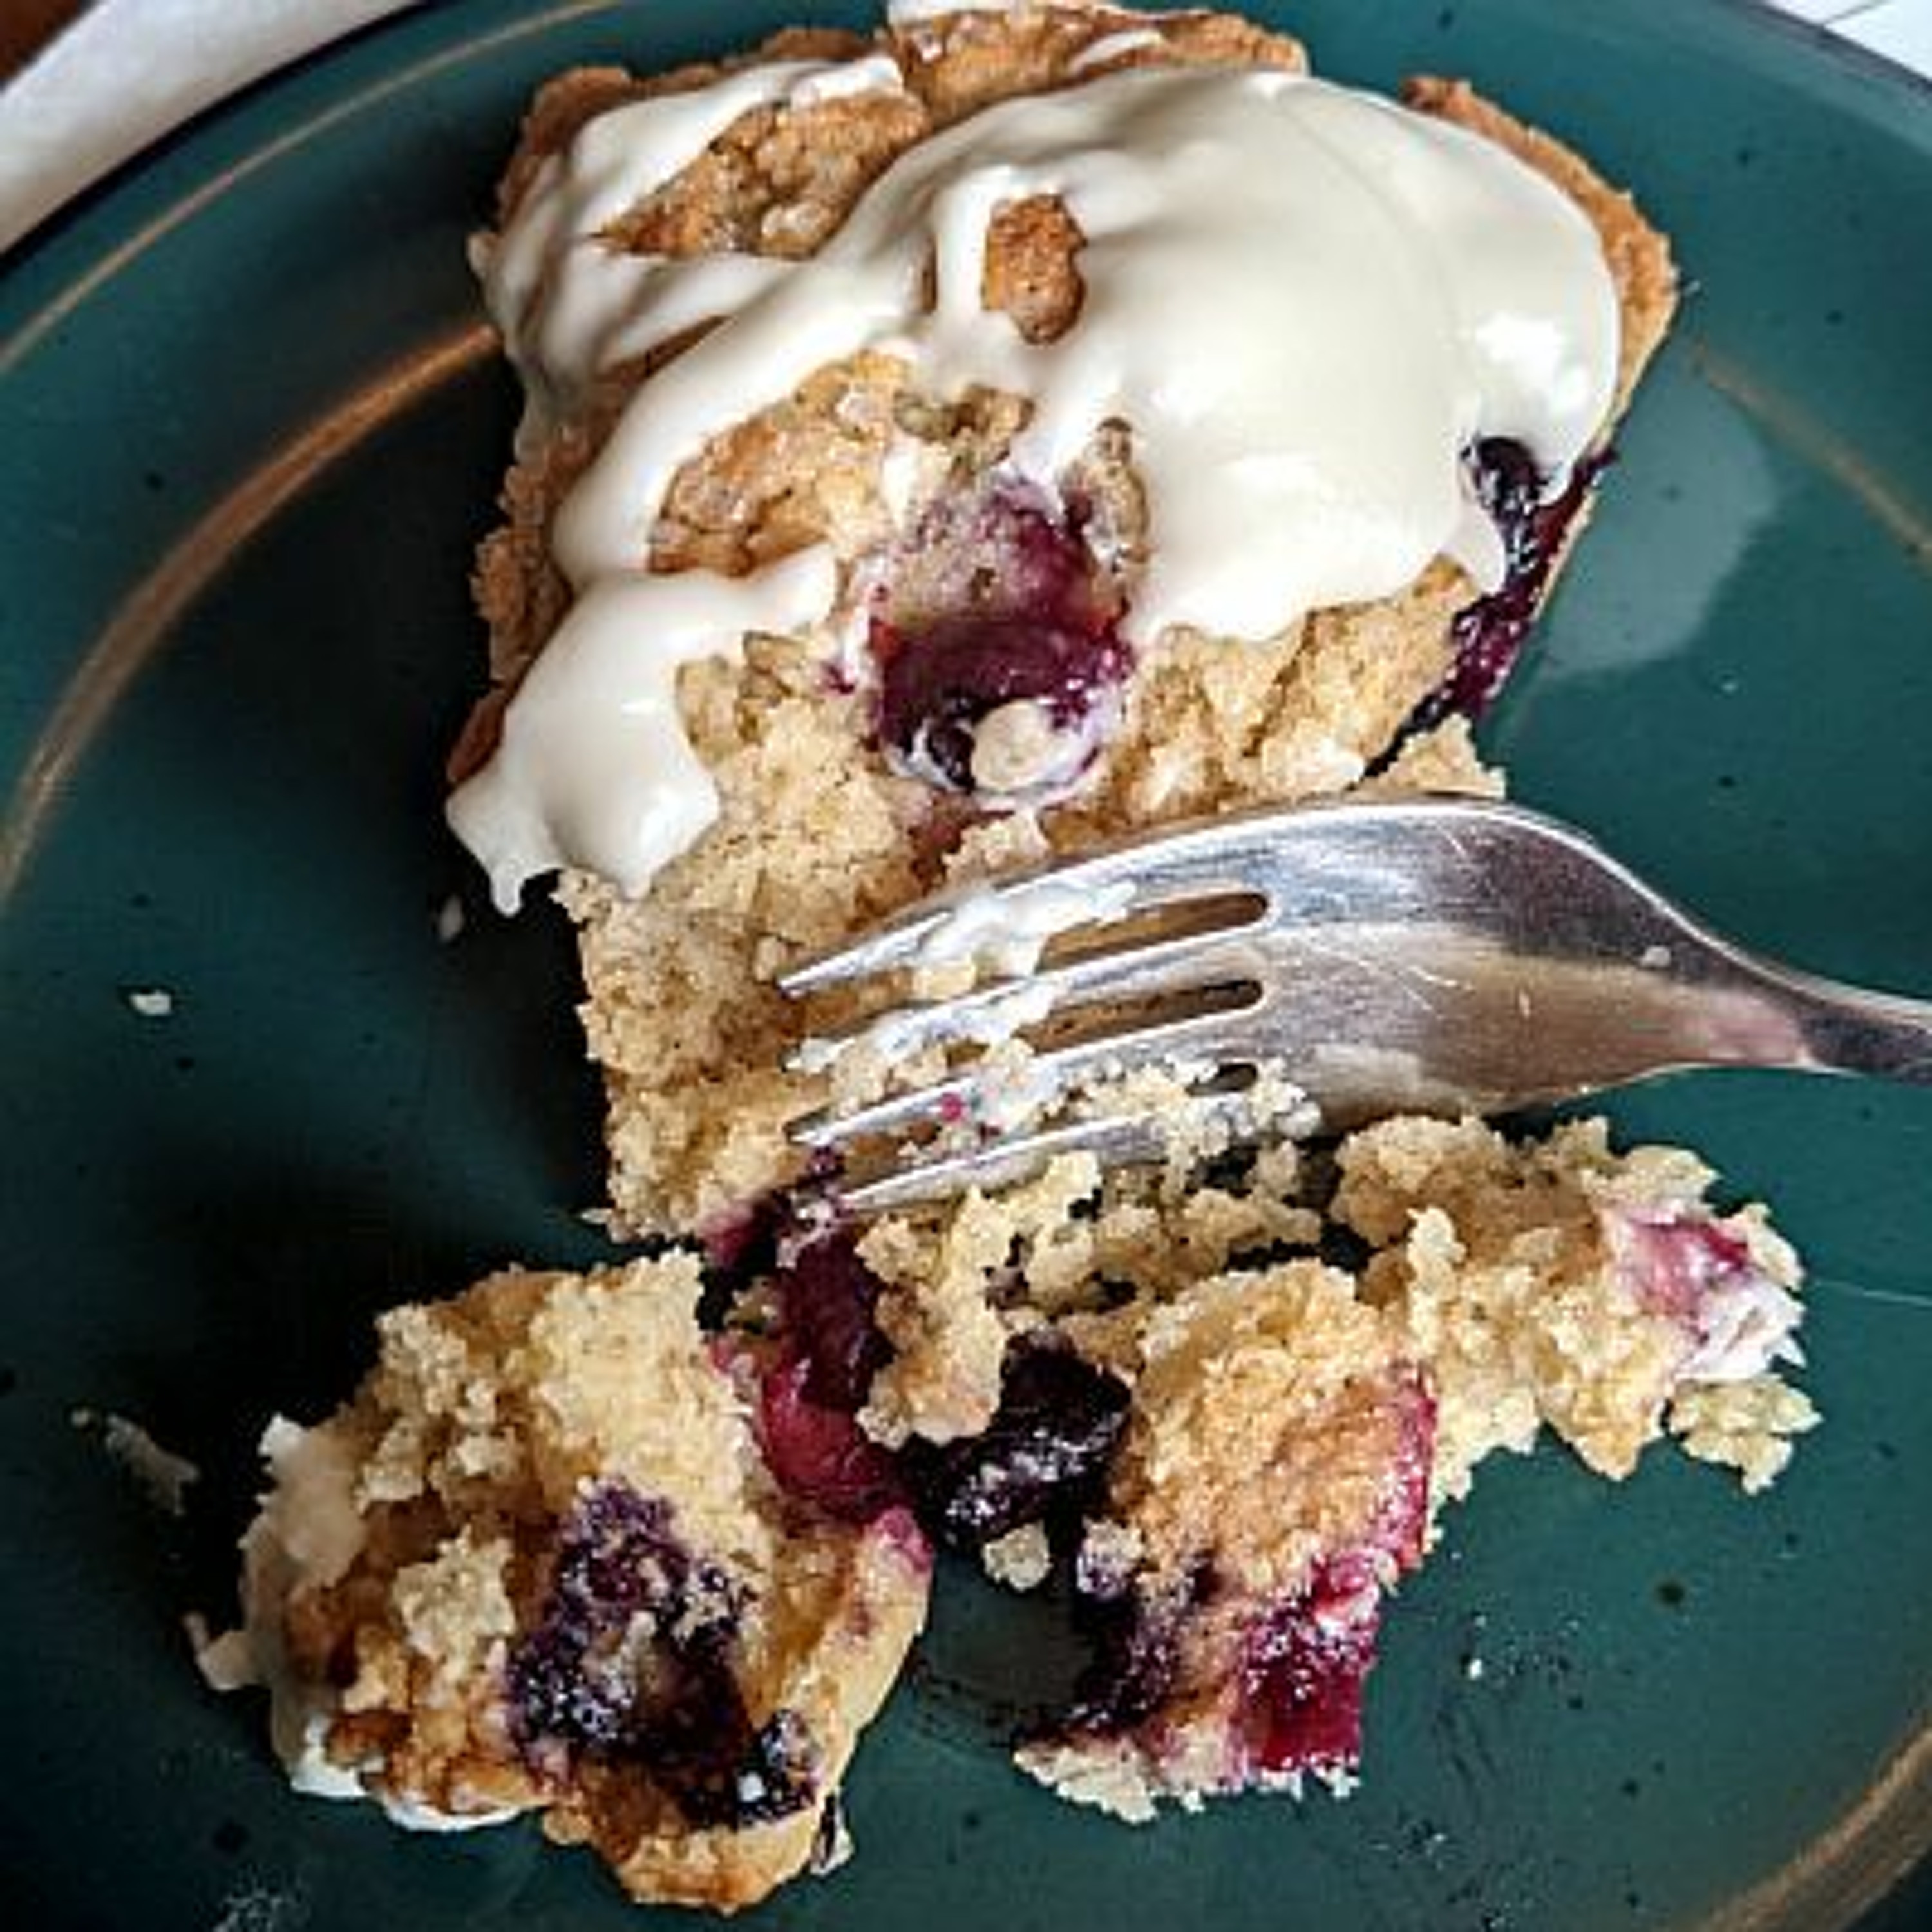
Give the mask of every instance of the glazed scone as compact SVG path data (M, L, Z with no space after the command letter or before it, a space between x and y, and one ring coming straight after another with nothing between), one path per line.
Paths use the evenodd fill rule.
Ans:
M1018 1589L1063 1572L1093 1648L1079 1687L1018 1746L1019 1766L1060 1796L1135 1821L1244 1790L1350 1786L1381 1616L1489 1454L1552 1433L1613 1481L1666 1436L1762 1487L1816 1415L1780 1371L1797 1360L1798 1264L1758 1208L1720 1213L1691 1155L1612 1148L1600 1122L1512 1138L1483 1124L1402 1118L1306 1148L1292 1066L1259 1068L1246 1104L1277 1136L1257 1148L1198 1132L1177 1066L1075 1096L1170 1120L1165 1166L1111 1173L1070 1157L1005 1190L852 1227L810 1188L788 1120L934 1068L877 1030L842 1058L791 1050L861 1014L842 992L791 1003L778 976L915 898L1192 814L1342 792L1498 789L1471 738L1583 523L1612 437L1676 299L1665 242L1576 155L1452 81L1414 82L1403 108L1312 79L1298 42L1228 15L1042 0L957 8L898 0L873 34L797 28L741 58L652 77L583 70L538 94L476 260L527 400L503 507L476 572L494 680L453 758L451 815L507 909L549 874L579 931L587 1039L608 1085L611 1231L705 1244L587 1276L502 1274L458 1298L386 1316L378 1369L336 1417L268 1433L273 1490L247 1540L249 1626L209 1654L214 1673L272 1685L279 1745L304 1789L377 1798L400 1822L449 1829L538 1810L552 1838L592 1844L636 1898L735 1909L843 1855L838 1783L923 1621L934 1540ZM916 992L1018 971L1051 935L992 932L923 961ZM987 1046L1004 1078L962 1133L999 1133L1036 1106L1024 1016Z
M310 1429L278 1420L262 1444L274 1484L244 1543L248 1624L203 1658L223 1687L260 1682L272 1691L276 1742L299 1790L377 1799L400 1824L455 1830L537 1811L552 1839L591 1845L636 1899L736 1910L805 1868L835 1864L847 1849L838 1789L858 1734L884 1700L924 1618L931 1558L914 1519L884 1489L828 1490L819 1461L799 1456L806 1424L866 1464L848 1418L813 1402L812 1382L829 1371L796 1346L708 1336L697 1325L698 1262L680 1256L579 1276L507 1271L450 1301L398 1308L380 1319L380 1360L350 1403Z
M793 32L736 61L644 80L602 69L563 76L538 96L502 184L499 230L479 247L487 290L530 397L502 530L484 544L476 580L498 682L458 752L454 817L512 902L526 878L561 863L560 896L580 927L587 1040L607 1081L611 1204L620 1231L712 1227L801 1172L782 1126L821 1096L817 1080L780 1070L808 1023L772 986L776 974L938 884L1187 814L1346 790L1398 758L1438 787L1490 785L1460 725L1493 693L1586 510L1599 456L1671 315L1675 281L1665 242L1577 157L1452 82L1415 82L1411 117L1309 80L1298 44L1226 15L1025 4L891 19L874 35ZM1156 422L1148 369L1044 450L1046 401L1075 387L1124 310L1125 350L1200 376L1186 332L1275 288L1246 250L1238 286L1217 292L1213 196L1166 208L1118 242L1089 142L1131 149L1148 116L1163 131L1276 111L1342 118L1348 141L1398 143L1390 170L1453 166L1552 222L1555 254L1585 271L1595 361L1563 364L1588 415L1539 454L1520 398L1442 440L1432 476L1449 523L1336 596L1308 587L1300 498L1256 496L1218 536L1235 589L1192 592L1204 536L1189 526L1172 452L1196 447ZM931 216L926 292L875 328L845 328L834 284L857 274ZM1132 253L1170 245L1205 277L1200 302L1142 340ZM1358 224L1354 177L1310 174L1309 247ZM544 736L592 685L599 703L649 720L624 742ZM1298 459L1270 446L1188 475L1289 473ZM648 639L660 668L633 690L616 664L621 634ZM1322 380L1366 402L1389 372L1343 361ZM1465 182L1442 199L1474 274L1495 225L1454 226ZM733 358L760 331L784 337L784 372ZM1010 159L1019 178L1070 184L1025 194L986 187ZM1136 194L1171 190L1154 155L1136 153ZM1342 529L1312 552L1386 547ZM559 763L608 788L556 793ZM1403 300L1420 314L1444 297L1418 284Z
M1666 1432L1761 1484L1812 1416L1776 1372L1795 1357L1796 1262L1756 1212L1718 1215L1688 1154L1612 1152L1600 1126L1517 1144L1479 1124L1391 1120L1320 1155L1174 1143L1164 1172L1108 1175L1072 1159L1009 1190L854 1230L770 1207L804 1176L788 1120L932 1068L883 1037L834 1060L791 1050L857 1015L844 994L788 1001L778 976L919 896L1190 815L1352 790L1495 790L1468 729L1502 682L1584 519L1618 422L1672 316L1675 278L1664 241L1574 153L1452 81L1415 81L1402 108L1312 79L1298 43L1226 15L1020 0L956 10L897 6L873 35L794 32L737 60L658 77L568 74L538 98L477 260L527 401L505 508L477 575L496 682L458 751L451 815L507 908L550 872L580 932L588 1041L607 1080L612 1225L756 1250L776 1216L781 1266L738 1261L735 1330L823 1335L853 1436L766 1406L765 1432L824 1493L909 1494L927 1528L1018 1588L1067 1563L1096 1647L1082 1690L1020 1754L1043 1783L1129 1818L1247 1788L1349 1783L1381 1607L1491 1450L1525 1448L1545 1426L1613 1479ZM1001 1131L1031 1106L1025 1039L994 1042L1006 1097L960 1131ZM926 962L926 992L988 963L970 948Z

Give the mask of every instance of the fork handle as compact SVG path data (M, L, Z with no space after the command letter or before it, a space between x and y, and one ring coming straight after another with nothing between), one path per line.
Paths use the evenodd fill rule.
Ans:
M1796 1063L1816 1070L1875 1077L1913 1085L1932 1086L1932 1003L1858 988L1755 961L1759 973L1780 996L1780 1004L1803 1038L1804 1056Z

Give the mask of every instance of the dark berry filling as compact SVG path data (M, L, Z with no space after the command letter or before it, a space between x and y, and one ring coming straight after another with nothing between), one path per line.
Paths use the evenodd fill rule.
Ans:
M873 618L869 641L878 667L878 728L880 741L905 766L938 783L964 793L982 789L974 766L980 727L994 711L1022 700L1037 704L1054 732L1069 735L1066 755L1055 761L1052 782L1068 782L1094 755L1088 727L1131 672L1133 656L1096 590L1092 560L1076 520L1058 518L1036 504L994 493L970 506L931 518L920 539L929 550L957 555L936 577L940 593L915 600L910 610L892 598Z
M1240 1665L1238 1705L1244 1760L1264 1775L1345 1769L1359 1761L1364 1679L1373 1662L1380 1617L1380 1591L1373 1559L1358 1550L1318 1564L1306 1590L1260 1621L1250 1633Z
M873 1376L892 1353L873 1318L882 1284L858 1257L850 1232L838 1229L800 1245L771 1278L778 1325L776 1352L762 1370L758 1407L759 1434L766 1462L782 1489L844 1522L867 1522L905 1501L904 1486L891 1454L864 1435L856 1420Z
M1347 1770L1360 1759L1364 1683L1375 1661L1384 1580L1420 1563L1424 1552L1436 1420L1435 1400L1420 1381L1412 1377L1393 1393L1398 1409L1397 1438L1376 1509L1358 1543L1317 1562L1304 1590L1266 1612L1250 1627L1239 1668L1235 1720L1245 1765L1264 1776Z
M1132 660L1126 645L1111 633L1071 629L1030 619L962 617L948 620L914 637L897 636L880 621L873 626L873 646L883 664L880 698L880 735L909 763L936 773L951 788L965 792L980 788L973 766L980 726L992 712L1018 700L1038 702L1056 731L1077 732L1103 695L1124 680Z
M1182 1637L1186 1622L1208 1585L1205 1571L1197 1572L1181 1591L1158 1598L1133 1587L1131 1580L1110 1575L1095 1576L1092 1566L1083 1560L1076 1576L1078 1616L1094 1654L1076 1684L1073 1703L1055 1730L1115 1736L1147 1723L1172 1696L1180 1672Z
M937 1538L951 1546L974 1552L1018 1528L1039 1522L1069 1526L1100 1500L1108 1462L1126 1420L1130 1393L1117 1378L1092 1366L1065 1347L1023 1341L1010 1349L1004 1370L1000 1406L983 1433L941 1446L914 1442L902 1455L921 1516Z
M776 1264L778 1242L784 1231L785 1214L782 1196L770 1194L712 1220L698 1231L710 1279L725 1290L740 1288L770 1271Z
M1390 1390L1397 1418L1394 1442L1376 1508L1354 1543L1319 1560L1302 1588L1252 1618L1234 1664L1228 1781L1347 1769L1359 1760L1364 1680L1374 1660L1384 1580L1421 1560L1436 1420L1434 1401L1419 1380L1408 1377ZM1153 1592L1141 1578L1096 1559L1084 1550L1076 1576L1079 1605L1095 1651L1059 1731L1114 1736L1147 1726L1173 1697L1183 1673L1190 1622L1214 1600L1218 1586L1210 1568L1202 1564L1180 1586Z
M1585 455L1574 465L1564 488L1546 501L1546 479L1526 447L1512 440L1492 437L1476 443L1467 460L1478 500L1496 524L1504 551L1505 574L1500 587L1464 608L1452 621L1454 660L1442 682L1419 708L1410 728L1426 729L1454 712L1478 718L1498 694L1519 658L1568 528L1588 499L1610 458L1606 454Z
M808 1396L808 1364L782 1361L765 1374L760 1390L758 1426L763 1452L775 1478L787 1493L843 1522L864 1524L904 1502L903 1490L890 1452L866 1437L852 1412L818 1404Z
M821 1406L853 1414L863 1406L873 1376L892 1358L892 1347L875 1323L875 1310L884 1285L860 1258L850 1231L840 1229L816 1237L794 1250L774 1274L772 1283L788 1352L805 1366L804 1393Z
M520 1749L540 1770L574 1756L641 1768L694 1826L741 1827L791 1814L814 1801L818 1754L800 1720L782 1709L760 1726L752 1724L731 1664L746 1594L718 1567L697 1556L675 1532L669 1503L610 1481L586 1494L563 1530L541 1619L512 1648L506 1670L513 1726Z

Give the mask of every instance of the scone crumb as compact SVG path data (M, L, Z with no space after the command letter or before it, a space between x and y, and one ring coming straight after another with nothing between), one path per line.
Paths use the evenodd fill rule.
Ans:
M1755 1494L1768 1487L1789 1464L1794 1450L1793 1437L1815 1428L1822 1418L1808 1396L1772 1375L1762 1375L1736 1384L1694 1384L1675 1394L1665 1419L1667 1426L1686 1454L1700 1460L1736 1468L1745 1492Z
M1002 1362L1016 1318L1003 1313L994 1299L1004 1287L1024 1284L1026 1303L1052 1307L1070 1286L1085 1282L1091 1262L1089 1229L1070 1210L1096 1191L1099 1173L1090 1156L1062 1156L1033 1181L990 1196L974 1190L944 1214L882 1217L859 1243L860 1258L886 1284L875 1318L896 1353L874 1378L861 1424L876 1440L896 1448L915 1435L940 1443L983 1430L998 1406Z
M1015 1592L1024 1592L1040 1586L1050 1574L1052 1558L1049 1540L1043 1525L1036 1522L1024 1525L984 1544L981 1552L982 1564L989 1579Z

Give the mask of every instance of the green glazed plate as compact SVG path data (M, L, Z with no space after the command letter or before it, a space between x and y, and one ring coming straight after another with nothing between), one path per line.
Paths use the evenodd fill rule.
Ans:
M147 158L15 256L0 286L0 1868L13 1924L166 1932L585 1932L640 1923L589 1856L545 1848L530 1826L428 1839L286 1790L251 1698L216 1699L192 1669L183 1616L232 1615L232 1544L250 1504L254 1438L272 1411L316 1417L360 1372L373 1312L502 1261L593 1258L596 1101L575 1035L568 942L554 916L499 922L440 823L438 762L481 674L465 572L504 464L514 400L482 331L463 256L532 84L573 62L664 62L737 45L800 14L862 24L860 9L789 0L545 6L481 0L412 13L246 95ZM1614 1490L1553 1450L1491 1468L1392 1616L1371 1691L1365 1786L1347 1802L1238 1802L1136 1832L1059 1805L1006 1768L1000 1732L1064 1664L1046 1612L947 1574L931 1635L850 1781L856 1860L754 1915L782 1927L1373 1928L1924 1928L1932 1902L1932 1093L1742 1074L1660 1084L1616 1108L1622 1131L1699 1147L1735 1197L1768 1197L1814 1269L1808 1385L1828 1418L1766 1499L1666 1452ZM1304 33L1326 72L1384 86L1411 70L1463 73L1631 182L1678 247L1690 294L1532 661L1488 733L1524 798L1570 815L1748 942L1838 976L1932 991L1932 95L1898 74L1726 0L1309 0L1257 9ZM178 1516L157 1508L76 1411L130 1418L200 1468ZM452 894L469 915L452 944L436 928Z

